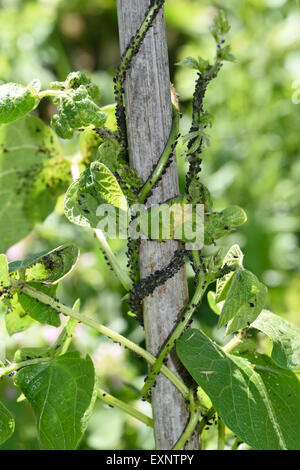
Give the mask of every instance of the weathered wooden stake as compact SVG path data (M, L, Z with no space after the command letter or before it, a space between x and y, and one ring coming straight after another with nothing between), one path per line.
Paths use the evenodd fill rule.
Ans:
M158 160L168 139L172 121L171 99L168 56L164 15L163 10L155 20L154 25L147 34L145 40L128 73L125 88L125 94L127 129L131 164L145 180L151 172L154 163ZM188 295L185 266L176 275L144 300L144 315L147 349L155 356L173 328L182 307L186 305ZM152 393L156 445L157 449L171 449L182 433L187 423L188 415L185 402L179 391L160 373ZM117 0L121 52L123 52L130 39L136 32L143 20L149 4L149 0ZM140 255L140 266L142 278L163 267L170 261L177 246L177 241L162 243L144 240L141 244ZM178 180L176 163L174 161L148 201L156 204L178 195ZM181 367L174 353L168 362L168 367L180 374ZM187 444L186 448L198 449L197 437Z

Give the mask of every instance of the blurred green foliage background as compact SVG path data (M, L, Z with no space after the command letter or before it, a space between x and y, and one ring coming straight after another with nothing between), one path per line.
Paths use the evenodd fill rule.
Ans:
M293 87L300 78L300 9L297 0L228 0L224 2L209 0L166 0L166 12L171 78L181 99L183 134L188 130L195 72L174 65L188 55L212 59L214 54L214 42L208 31L217 7L227 10L231 28L228 38L237 61L225 64L218 77L209 87L206 100L206 109L214 115L214 124L210 131L211 145L203 154L203 181L211 191L217 210L236 203L248 213L248 223L240 230L217 243L226 247L237 242L245 253L245 265L263 280L269 290L268 308L300 326L300 251L299 247L300 225L300 153L299 149L300 105L293 103L298 90ZM0 80L27 83L38 76L46 89L52 80L63 80L71 70L83 70L100 86L102 106L113 102L112 80L119 58L116 0L1 0L0 9ZM70 305L80 296L83 312L143 345L144 331L127 313L128 308L121 299L125 292L106 264L93 233L70 224L64 216L60 200L55 212L26 239L8 251L9 259L20 259L30 252L37 252L72 240L81 248L81 258L76 270L60 287L58 294L62 301ZM137 401L138 394L136 388L141 386L146 370L145 364L125 350L83 326L78 325L72 346L92 355L102 386L118 397L130 402L150 415L149 405ZM86 435L81 444L81 449L152 449L154 444L151 430L116 409L112 409L98 401ZM38 449L33 413L25 402L16 403L17 391L10 378L0 382L0 398L16 417L17 425L14 435L0 449ZM38 325L9 339L4 328L4 318L0 316L0 359L13 357L15 349L24 346L40 346L54 341L58 333L54 327ZM216 330L217 317L211 312L205 301L195 320L218 341L224 341L223 333ZM47 123L54 111L53 104L44 100L38 111ZM72 155L79 151L78 138L64 144L66 155ZM115 239L110 245L125 263L125 245ZM185 164L179 147L178 158L181 186ZM203 434L209 447L215 430Z

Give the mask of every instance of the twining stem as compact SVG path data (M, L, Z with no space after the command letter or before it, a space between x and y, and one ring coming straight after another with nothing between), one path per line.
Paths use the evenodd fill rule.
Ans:
M189 406L190 416L189 421L183 433L175 445L172 450L179 450L183 449L186 443L194 431L198 423L199 419L200 412L200 408L195 402L194 396L192 391L190 391L190 401Z
M153 355L139 346L118 333L90 318L66 306L44 293L35 289L27 284L16 280L10 277L11 286L15 288L21 288L24 293L35 299L70 317L74 318L101 333L131 350L143 358L152 365L155 363L156 359ZM178 389L182 394L184 398L189 399L189 390L181 380L171 371L166 366L162 366L161 371Z
M218 440L217 449L220 450L224 450L225 444L225 426L224 422L220 419L219 418L218 425Z
M239 438L237 436L231 448L231 450L237 450L239 446L243 441Z
M112 251L104 235L102 230L95 229L95 233L98 240L100 242L101 248L104 252L116 275L123 286L127 291L131 290L133 286L133 283L128 275L123 269L116 257Z
M213 417L215 413L215 410L212 406L207 412L205 415L201 420L199 424L199 433L201 434L203 430L207 424Z
M172 107L173 112L172 115L172 126L168 140L163 152L160 157L150 177L145 183L141 189L138 199L138 203L144 203L147 197L150 192L162 175L168 161L173 151L176 144L176 140L178 136L179 130L179 125L180 115L174 104Z
M194 294L191 301L188 306L185 310L180 322L173 331L157 358L149 375L146 381L142 390L142 395L145 400L148 397L150 390L153 385L155 381L157 376L161 369L164 361L167 356L173 348L176 342L189 324L200 302L204 295L209 283L206 274L200 271L198 283Z
M153 419L136 409L122 401L114 397L101 388L98 388L98 392L97 393L99 398L101 399L109 405L120 409L150 427L153 428Z

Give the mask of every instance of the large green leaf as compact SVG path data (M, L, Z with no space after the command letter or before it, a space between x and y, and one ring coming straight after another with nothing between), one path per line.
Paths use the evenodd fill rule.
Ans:
M6 441L13 433L14 432L15 424L13 417L7 408L0 402L0 445Z
M53 450L71 450L77 447L87 426L96 398L96 378L93 364L89 356L81 358L79 352L73 351L41 363L22 368L15 376L15 382L20 388L32 406L37 420L38 434L41 448Z
M247 359L227 354L204 334L200 331L192 329L185 333L177 343L177 354L188 371L204 391L209 395L214 407L228 427L242 440L254 449L260 450L285 449L300 449L300 385L298 379L292 372L281 369L276 366L266 356L252 358L251 362Z
M251 326L259 330L271 338L273 345L272 354L271 356L274 362L279 366L286 369L300 370L300 329L295 325L294 325L287 320L278 316L267 310L263 310L256 320L252 324Z
M74 268L79 256L79 250L77 246L72 243L67 243L51 250L47 250L37 254L34 254L27 258L21 261L16 261L9 263L9 271L12 272L21 270L25 270L25 282L36 281L46 284L56 284L70 273Z
M218 327L220 328L228 323L226 331L227 334L234 332L247 326L257 318L264 306L267 295L267 288L259 281L255 275L246 269L240 268L234 273L221 314L219 318Z
M70 181L69 164L63 159L60 147L53 131L37 117L28 115L16 122L0 126L0 195L1 199L0 218L0 251L4 252L12 245L28 235L36 223L45 219L54 209L58 195L63 193Z

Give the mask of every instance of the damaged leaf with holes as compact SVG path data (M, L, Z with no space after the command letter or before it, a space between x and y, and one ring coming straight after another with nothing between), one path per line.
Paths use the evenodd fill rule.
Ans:
M64 139L71 139L75 130L85 128L91 125L96 127L100 127L106 122L106 115L94 101L98 96L98 88L81 72L72 72L64 82L51 82L51 88L58 91L57 95L53 98L53 102L57 105L57 111L51 120L51 124L58 136Z

